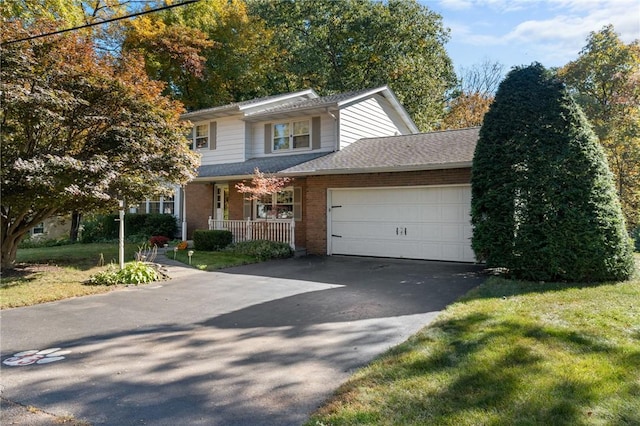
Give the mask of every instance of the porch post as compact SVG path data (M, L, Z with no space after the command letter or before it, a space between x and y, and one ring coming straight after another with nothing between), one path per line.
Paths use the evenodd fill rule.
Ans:
M290 230L291 228L290 236L290 240L289 244L292 250L295 252L295 219L293 218L291 219L291 223Z

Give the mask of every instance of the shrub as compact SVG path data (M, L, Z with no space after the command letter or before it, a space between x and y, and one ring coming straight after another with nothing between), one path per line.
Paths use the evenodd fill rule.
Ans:
M107 286L121 284L142 284L159 280L159 274L152 266L140 261L126 263L122 270L118 270L117 266L113 264L108 265L107 269L99 272L91 276L85 283L89 285L105 285Z
M167 237L159 235L160 236L152 236L149 241L149 245L153 247L153 246L158 247L164 247L164 245L168 243L170 239Z
M53 247L74 244L66 237L62 237L56 239L34 238L29 238L23 239L20 243L18 247L22 249L30 248Z
M631 236L634 240L635 244L635 250L636 252L640 252L640 225L639 225L631 232Z
M474 157L472 175L472 214L473 232L472 245L478 259L485 260L489 267L506 268L513 277L527 280L600 281L628 279L634 270L630 244L614 183L604 152L583 113L562 84L538 63L528 67L513 69L501 84L491 107L484 119Z
M175 216L164 214L125 214L125 238L131 242L141 242L146 241L152 236L164 236L170 239L174 237L178 230L177 222ZM119 237L119 214L109 214L107 215L100 215L88 220L83 223L83 231L81 237L81 242L87 243L111 241Z
M221 250L231 244L233 238L231 231L221 230L195 230L193 235L194 243L194 247L196 250L207 251L216 251Z
M269 241L267 240L255 240L251 241L239 242L229 247L228 250L234 253L248 255L255 257L261 261L280 258L287 258L293 256L293 251L289 245L285 243Z

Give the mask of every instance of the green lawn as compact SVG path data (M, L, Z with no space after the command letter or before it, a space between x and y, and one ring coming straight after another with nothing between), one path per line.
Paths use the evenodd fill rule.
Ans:
M451 306L432 324L356 373L311 419L306 425L640 425L640 279L617 284L583 285L523 283L493 277Z
M230 252L206 252L194 250L191 259L191 266L192 266L201 270L211 271L224 268L259 262L254 256L238 254ZM171 259L174 259L183 263L189 265L188 250L181 250L176 253L168 249L166 256Z
M14 272L3 271L2 280L0 284L0 309L26 306L74 297L107 292L122 286L92 286L83 284L90 276L105 269L104 265L111 263L118 264L118 243L106 244L78 244L50 247L19 249L17 255L17 266ZM255 257L224 252L195 252L192 258L193 266L205 270L210 270L256 262ZM140 244L125 244L125 262L133 260ZM187 250L177 252L177 260L188 263ZM167 257L172 258L174 252L168 252Z

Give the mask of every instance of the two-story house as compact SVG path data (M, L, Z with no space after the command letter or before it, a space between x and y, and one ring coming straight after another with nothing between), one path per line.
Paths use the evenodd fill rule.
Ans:
M183 236L189 238L195 229L220 228L246 234L241 221L264 230L267 222L286 222L295 228L295 246L313 254L338 254L466 261L474 261L470 245L470 170L478 129L420 134L412 120L390 89L385 87L320 97L312 89L185 113L182 118L194 124L191 136L194 149L201 153L202 159L197 178L186 186L183 193ZM235 188L237 183L250 180L255 168L264 172L292 178L290 186L269 199L249 200Z

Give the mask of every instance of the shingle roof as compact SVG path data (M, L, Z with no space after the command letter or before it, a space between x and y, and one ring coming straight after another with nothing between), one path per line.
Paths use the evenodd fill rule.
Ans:
M357 141L340 151L282 170L286 174L310 174L366 172L368 170L408 170L430 169L440 167L470 167L479 133L479 128L464 129L387 137L362 139Z
M330 154L326 152L314 152L312 153L274 156L250 159L243 162L222 164L206 165L199 166L197 178L226 177L231 176L248 176L253 174L255 167L261 171L267 173L276 173L288 168L290 168L302 163Z
M277 112L283 112L294 111L302 109L322 107L336 105L342 102L366 93L377 90L378 89L366 89L330 95L317 98L293 102L263 110L256 113L256 115L267 114Z
M215 113L231 111L237 111L245 107L273 100L277 100L281 98L292 97L299 95L311 94L313 96L317 96L313 90L304 90L302 91L282 94L274 95L243 101L207 108L189 111L181 116L184 118L188 118L192 116L204 113Z

